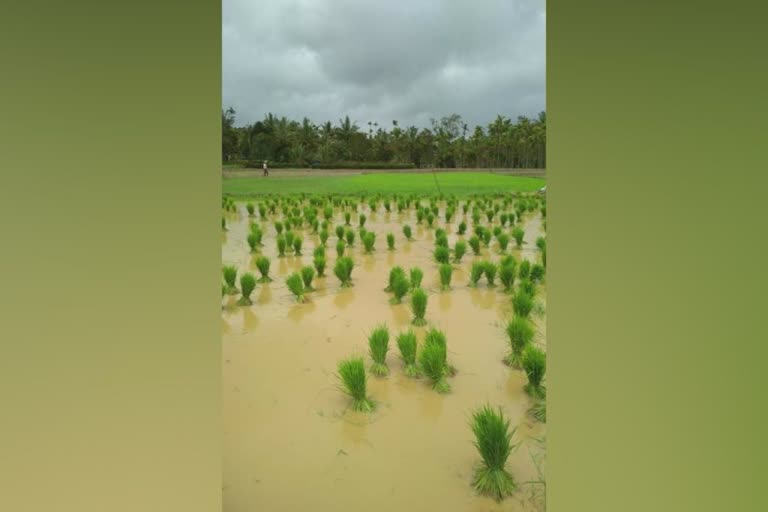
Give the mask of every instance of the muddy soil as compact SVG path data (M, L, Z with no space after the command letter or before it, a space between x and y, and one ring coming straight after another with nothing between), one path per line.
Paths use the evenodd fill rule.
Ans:
M526 412L532 403L523 390L526 380L524 372L510 368L501 362L509 349L504 327L512 312L510 298L500 286L469 288L469 269L474 259L501 258L495 242L478 257L469 249L461 264L455 265L451 291L440 291L437 264L433 261L434 230L417 224L414 210L403 214L379 212L371 214L367 205L357 207L369 217L365 227L377 234L375 254L365 255L359 238L348 251L355 261L352 288L342 289L333 272L336 238L332 228L328 244L326 278L317 278L306 302L298 305L284 283L288 274L312 263L312 250L321 242L309 229L303 230L303 255L278 258L272 221L263 223L264 243L261 253L271 258L273 283L256 285L252 307L238 307L233 296L222 300L223 416L223 500L225 512L332 510L357 510L523 511L543 509L542 486L522 483L541 479L533 457L542 457L546 425L533 421ZM424 379L405 378L393 336L411 326L412 315L407 304L391 305L385 289L391 266L421 267L425 274L422 286L430 293L426 320L446 332L450 361L459 372L448 380L453 390L447 395L436 394ZM468 419L473 410L484 403L501 406L517 430L512 440L521 444L508 460L508 468L520 486L516 494L500 503L475 494L470 484L474 465L479 461ZM368 393L379 405L371 415L348 411L348 398L338 389L336 362L353 354L367 356L367 334L382 321L390 327L389 378L368 377ZM246 241L250 220L241 204L240 212L227 214L228 231L222 233L222 261L259 276ZM522 250L508 250L519 259L540 260L534 241L543 234L541 216L532 213L524 220L525 242ZM532 318L537 330L535 343L545 347L546 285L541 285L536 299L540 304ZM456 232L461 213L446 227L441 211L439 226L446 229L451 247L459 237ZM401 229L406 222L413 227L414 241L406 241ZM396 236L396 251L387 251L386 233ZM344 223L337 210L333 225ZM421 342L426 328L415 328Z

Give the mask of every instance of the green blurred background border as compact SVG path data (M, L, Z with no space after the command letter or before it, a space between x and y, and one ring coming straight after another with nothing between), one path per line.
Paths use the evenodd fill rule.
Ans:
M218 511L221 489L219 392L220 138L221 7L218 1L11 2L0 21L2 204L3 214L2 428L2 510ZM760 486L766 473L765 327L757 319L764 308L765 201L766 77L762 12L748 12L741 3L679 2L548 1L548 174L550 250L548 295L549 377L549 511L767 510L768 504Z

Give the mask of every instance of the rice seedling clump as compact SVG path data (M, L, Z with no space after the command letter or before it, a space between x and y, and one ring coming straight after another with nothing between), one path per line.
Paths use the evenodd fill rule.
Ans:
M484 272L484 263L476 261L472 263L470 271L470 285L474 287L478 285L479 281L482 277Z
M351 274L354 267L354 261L349 257L345 256L337 259L336 263L334 266L334 273L341 282L341 287L347 287L352 286L351 278Z
M512 301L513 307L515 314L521 317L527 318L529 317L534 305L532 297L520 289L513 297Z
M351 407L354 411L369 412L374 409L374 402L367 395L367 382L363 357L352 357L338 362L337 371L342 382L345 393L349 395L352 401Z
M527 260L523 260L520 264L518 272L518 277L521 279L526 279L530 276L531 266L530 262Z
M305 290L309 291L313 290L312 283L313 278L314 280L315 274L315 269L311 266L304 266L301 270L301 274L304 285Z
M530 276L531 280L535 282L539 282L543 281L545 270L544 265L536 263L531 266L530 272Z
M512 265L506 264L508 265L501 265L499 268L499 278L502 283L504 287L505 291L511 291L514 283L515 275L515 267Z
M302 276L298 273L294 271L286 280L286 285L296 298L297 302L301 302L304 300L304 296L305 288L303 283Z
M444 246L440 245L435 248L434 253L435 260L439 263L444 264L449 262L450 252L448 248Z
M500 233L497 238L501 252L505 252L508 246L510 240L508 235L505 233Z
M262 283L271 282L272 280L269 276L270 265L270 261L268 257L262 255L256 258L256 266L261 276L258 282Z
M370 353L373 363L370 369L372 374L379 377L383 377L389 375L389 369L386 363L386 355L388 351L389 332L387 326L382 324L376 327L369 336L369 347Z
M486 278L489 286L495 286L495 279L498 269L495 263L491 261L484 261L483 264L483 271Z
M517 226L513 229L512 234L513 238L515 239L516 247L519 248L522 246L525 233L523 229L521 227Z
M230 295L234 295L238 293L236 285L237 273L237 268L233 265L228 265L223 267L222 271L223 273L223 277L226 287L226 293Z
M455 243L454 250L454 262L459 263L461 262L461 260L466 252L467 248L466 242L460 240Z
M419 376L420 372L416 364L417 346L417 338L415 332L410 329L398 335L396 340L400 352L401 358L405 366L404 368L404 372L406 376L414 378Z
M238 301L238 305L248 305L252 304L250 296L255 288L256 284L256 279L252 273L246 272L241 276L240 281L241 293L241 297Z
M318 277L324 277L324 273L326 266L326 259L325 255L321 254L314 255L313 263Z
M447 365L447 348L445 344L432 337L427 337L421 351L418 356L420 372L426 376L431 380L433 389L440 393L445 393L449 392L451 388L446 379L449 372Z
M392 285L392 289L394 296L391 303L398 304L402 303L402 299L408 292L410 288L410 284L408 280L403 273L402 275L397 275L394 280Z
M392 251L395 250L395 239L394 234L390 233L388 233L386 237L387 242L388 250Z
M374 250L375 238L375 232L366 232L364 236L362 237L365 250L366 253L372 253Z
M415 288L411 295L411 308L414 316L413 323L414 325L421 326L426 324L425 316L428 298L426 292L421 288Z
M442 290L446 290L450 289L450 285L453 271L453 267L448 263L442 263L439 267L439 273Z
M522 365L528 379L528 383L525 387L525 391L530 395L534 397L543 397L545 392L542 383L546 370L546 355L542 350L530 343L523 352L522 359Z
M500 407L497 411L487 405L474 412L471 421L471 427L475 437L474 444L481 457L481 461L475 469L472 481L472 485L479 494L489 496L499 501L512 494L516 489L516 485L512 476L505 468L508 457L516 447L511 441L516 429L510 430L510 421L504 417Z
M476 235L472 235L469 240L469 244L473 251L474 255L479 255L481 251L480 240L478 236Z
M294 254L297 255L302 255L301 251L303 242L302 238L298 236L296 236L293 240L293 244Z
M418 267L414 267L410 269L410 280L411 288L420 288L423 277L423 271Z
M393 266L390 270L387 287L384 290L388 292L393 291L394 286L394 282L397 276L401 276L405 277L405 273L404 269L400 266Z
M532 325L526 317L515 316L507 323L506 331L510 346L510 350L504 361L507 365L517 368L521 368L522 359L522 355L525 349L532 341L534 334L534 330Z

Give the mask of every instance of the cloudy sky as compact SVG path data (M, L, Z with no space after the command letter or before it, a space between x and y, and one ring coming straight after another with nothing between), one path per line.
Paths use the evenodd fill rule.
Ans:
M237 110L237 126L258 121L268 112L298 120L305 116L317 124L327 121L338 122L345 114L367 131L367 123L375 121L389 129L394 118L402 125L429 126L429 120L456 112L471 126L488 123L498 114L514 118L518 115L534 115L545 108L545 0L274 0L223 0L223 105Z

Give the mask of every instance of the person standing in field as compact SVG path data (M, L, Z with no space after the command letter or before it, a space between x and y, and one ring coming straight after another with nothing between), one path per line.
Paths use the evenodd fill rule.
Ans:
M268 176L269 174L268 167L266 159L263 164L263 176Z

